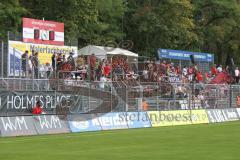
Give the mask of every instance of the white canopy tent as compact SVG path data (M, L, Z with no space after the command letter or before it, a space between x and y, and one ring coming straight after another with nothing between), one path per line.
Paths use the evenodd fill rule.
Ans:
M89 45L85 47L84 47L79 50L79 54L82 55L86 55L86 56L88 55L95 54L95 56L101 59L107 58L108 54L110 56L118 55L122 55L130 57L134 57L137 58L138 56L138 54L132 52L124 49L118 48L107 47L99 46Z

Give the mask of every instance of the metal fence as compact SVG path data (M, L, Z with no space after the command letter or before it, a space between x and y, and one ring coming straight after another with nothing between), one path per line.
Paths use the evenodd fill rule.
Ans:
M31 114L31 109L35 106L37 99L42 102L44 113L49 114L99 113L129 111L158 110L175 110L198 109L212 109L235 108L240 105L240 86L236 85L226 85L194 84L187 84L154 83L150 82L140 83L137 81L123 81L95 82L78 80L56 79L18 79L2 78L0 81L0 116L19 115L26 115ZM148 103L148 108L143 108L143 102Z

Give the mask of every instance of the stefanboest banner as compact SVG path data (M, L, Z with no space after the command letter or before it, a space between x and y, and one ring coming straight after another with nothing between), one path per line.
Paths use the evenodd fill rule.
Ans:
M67 57L68 57L69 53L72 52L74 53L74 56L77 56L77 52L78 48L73 46L66 46L46 45L42 44L26 43L18 41L9 41L8 57L8 75L11 76L18 76L21 72L21 57L27 49L28 51L28 57L30 57L32 53L32 51L37 52L39 53L38 58L39 58L40 68L46 64L47 62L51 64L51 58L54 52L55 53L61 53Z
M83 101L83 96L79 95L74 95L52 91L19 91L15 92L11 91L1 91L0 94L0 116L10 116L27 115L31 115L32 108L35 107L37 100L41 100L40 101L42 105L43 111L46 114L65 114L79 112L83 110L83 105L82 107Z

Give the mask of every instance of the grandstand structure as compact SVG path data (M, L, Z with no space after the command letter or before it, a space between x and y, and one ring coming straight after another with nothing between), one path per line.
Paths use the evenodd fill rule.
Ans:
M36 100L41 99L43 104L44 114L57 115L96 113L143 111L142 104L143 100L147 101L149 105L148 111L184 110L189 109L212 109L235 108L239 106L237 97L240 95L240 88L238 85L218 84L179 83L142 81L139 79L130 79L132 80L123 79L116 81L112 80L105 82L106 88L102 89L98 86L103 82L90 80L68 79L60 76L61 70L51 78L42 78L36 79L33 77L23 77L15 71L13 75L9 75L9 43L1 41L0 50L0 89L1 93L0 104L0 112L1 116L31 115L31 109L34 107ZM14 34L9 32L9 40L22 40L22 35ZM17 67L19 61L14 61Z

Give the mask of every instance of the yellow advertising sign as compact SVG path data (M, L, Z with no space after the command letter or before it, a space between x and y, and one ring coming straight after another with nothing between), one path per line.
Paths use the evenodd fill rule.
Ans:
M18 58L19 59L23 53L27 50L29 51L29 57L31 53L32 55L32 51L40 53L39 54L39 60L40 64L44 64L47 62L51 63L51 58L53 53L61 53L65 55L67 55L71 52L73 52L76 56L77 54L77 47L67 46L46 45L41 44L25 43L18 41L9 41L9 54L14 54L16 58ZM11 62L11 59L10 60Z
M162 126L183 125L192 124L206 123L209 123L209 121L206 113L205 110L177 110L175 111L151 111L147 112L153 127Z
M209 120L207 114L205 110L191 110L192 124L198 124L205 123L209 123Z

